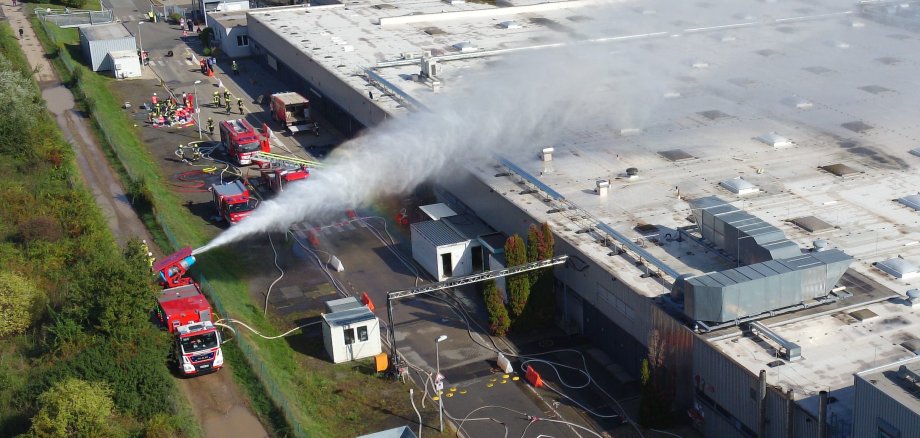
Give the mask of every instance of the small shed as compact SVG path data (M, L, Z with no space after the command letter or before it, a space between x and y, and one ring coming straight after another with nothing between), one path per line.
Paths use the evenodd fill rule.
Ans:
M214 31L214 37L222 52L231 58L247 57L252 55L249 39L246 14L245 10L249 7L249 2L241 2L221 3L220 6L224 7L223 12L213 11L208 13L208 24Z
M411 224L412 257L427 271L439 281L455 276L464 276L472 273L472 265L471 240L461 235L442 220L434 220Z
M133 78L142 76L140 60L135 50L119 50L108 53L113 63L113 73L115 77L120 79L129 78Z
M85 59L93 71L108 71L114 69L114 63L109 53L130 50L136 54L137 48L135 37L120 22L101 25L79 27L81 48Z
M326 312L322 316L324 321L323 328L324 347L335 364L374 356L382 352L379 320L367 306L362 304L355 297L350 297L326 302Z

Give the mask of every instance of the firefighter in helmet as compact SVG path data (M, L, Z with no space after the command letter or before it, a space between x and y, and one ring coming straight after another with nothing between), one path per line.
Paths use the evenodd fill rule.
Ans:
M228 106L231 98L231 92L230 94L229 90L225 89L223 95L224 93L224 99L227 103Z
M237 98L237 105L241 116L242 115L244 110L243 107L243 102L241 98Z
M213 135L214 131L214 122L212 118L210 116L207 120L207 128L209 132L210 135Z
M212 100L212 104L215 108L220 106L220 95L218 91L214 91L213 93Z

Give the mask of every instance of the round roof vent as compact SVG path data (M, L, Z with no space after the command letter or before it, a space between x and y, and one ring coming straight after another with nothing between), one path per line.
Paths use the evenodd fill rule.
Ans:
M906 292L908 298L913 299L920 299L920 290L916 289L911 289Z
M627 176L634 176L638 175L639 171L638 168L632 167L628 168L627 167L626 172Z
M823 251L828 249L829 243L827 240L822 239L818 239L813 242L815 250L819 252Z

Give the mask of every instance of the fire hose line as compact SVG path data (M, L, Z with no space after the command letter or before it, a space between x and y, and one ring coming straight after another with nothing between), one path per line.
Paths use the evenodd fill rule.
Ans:
M459 316L463 319L467 327L468 335L473 342L487 349L507 356L516 357L523 360L521 365L522 371L525 364L529 362L536 362L543 363L551 367L557 375L561 385L570 389L582 389L593 383L595 387L616 405L622 413L622 417L633 427L640 436L644 436L638 426L628 415L618 400L601 387L593 378L587 368L586 360L581 352L573 349L562 349L527 355L518 354L513 352L506 352L496 347L493 337L489 337L493 345L491 347L477 340L473 335L469 318L465 311L459 303L452 303L443 298L432 295L446 304ZM538 358L535 356L542 356L556 353L574 353L581 358L582 368L575 367L557 362ZM570 385L562 379L557 367L571 369L585 376L586 382L581 385ZM547 384L548 388L577 405L586 412L600 418L614 418L619 415L600 414L585 406L571 397ZM457 299L446 293L453 301Z
M272 340L282 338L302 328L318 324L322 322L322 320L312 322L298 326L279 335L275 336L267 336L262 334L248 325L238 320L228 318L224 318L214 322L214 325L228 328L236 334L237 333L236 329L228 324L234 324L242 326L259 336L267 340Z

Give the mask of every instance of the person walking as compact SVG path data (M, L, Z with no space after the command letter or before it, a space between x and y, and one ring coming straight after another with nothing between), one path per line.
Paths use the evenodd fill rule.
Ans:
M224 100L226 101L226 105L230 105L231 94L230 94L229 90L225 89L224 92Z
M229 98L228 97L225 101L225 109L227 114L230 114L231 112L231 102Z
M214 134L214 122L212 118L210 116L207 120L207 128L209 132L210 136Z
M244 110L243 107L243 102L241 98L237 98L237 105L241 116L242 115Z
M24 32L23 28L19 28L18 32L21 40L22 39L24 38Z
M220 95L218 91L214 91L212 98L212 106L216 108L220 106Z
M233 60L231 65L233 73L235 76L239 74L239 70L237 62L234 60Z

